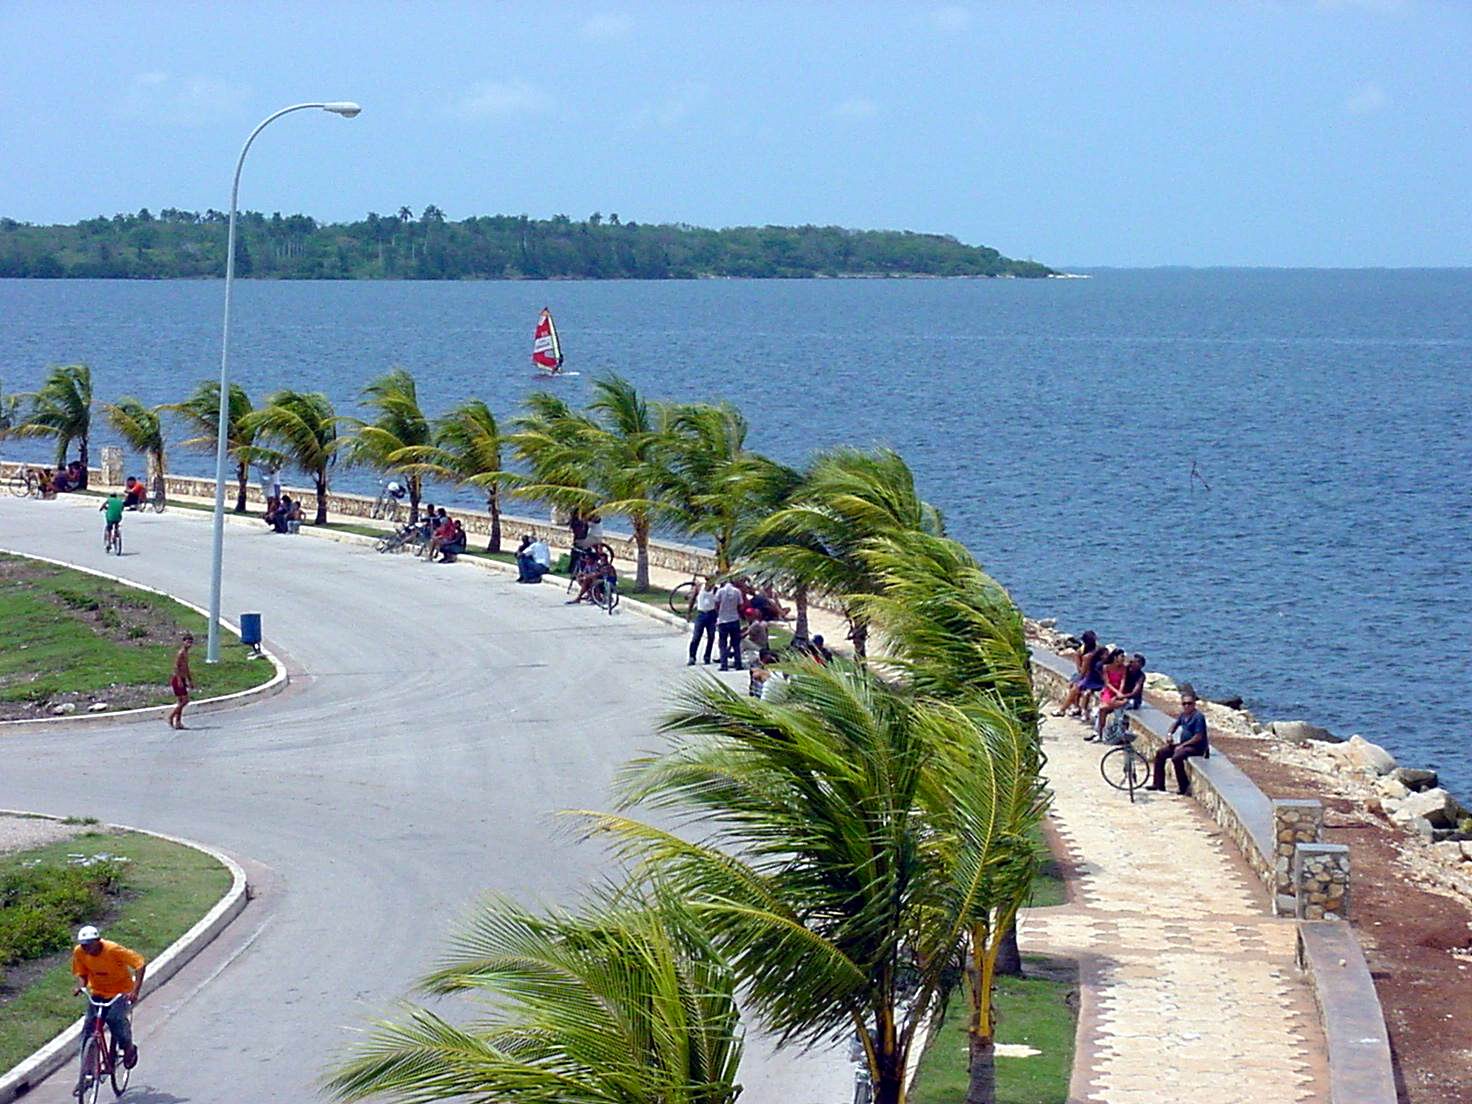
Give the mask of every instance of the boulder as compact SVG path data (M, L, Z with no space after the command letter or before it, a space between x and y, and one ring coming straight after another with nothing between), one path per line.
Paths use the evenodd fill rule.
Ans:
M1378 775L1385 775L1396 769L1397 765L1393 757L1381 747L1354 734L1345 745L1345 752L1350 763L1363 770Z
M1463 840L1458 843L1463 857L1463 861L1472 862L1472 841Z
M1244 706L1244 699L1240 696L1235 695L1221 698L1209 698L1207 700L1231 710L1238 711L1242 711Z
M1177 688L1176 683L1167 675L1157 672L1147 672L1146 679L1146 689L1151 691L1166 692L1175 692Z
M72 702L64 702L58 704L51 709L52 715L59 716L68 715L75 712L76 708L76 704Z
M1413 793L1399 803L1391 817L1398 818L1403 815L1424 819L1434 828L1454 829L1465 811L1453 796L1444 789L1436 788L1418 793Z
M1376 787L1383 797L1396 801L1402 800L1409 796L1411 792L1409 788L1392 774L1379 778L1376 783Z
M88 708L88 713L99 713L105 711L109 708L109 704L103 700L92 704Z
M1398 767L1391 775L1405 785L1408 789L1418 792L1435 788L1438 784L1438 776L1435 770L1419 768Z
M1302 720L1270 721L1268 727L1277 737L1299 744L1310 742L1339 743L1344 741L1328 730Z
M1422 817L1414 814L1401 803L1389 811L1390 819L1405 830L1420 837L1428 842L1433 841L1435 830L1429 821Z
M1446 841L1432 844L1433 852L1440 860L1448 865L1456 866L1461 864L1464 860L1460 843L1455 841Z
M1056 627L1057 623L1056 618L1049 617L1049 618L1038 619L1037 624L1040 628L1047 629L1052 629Z

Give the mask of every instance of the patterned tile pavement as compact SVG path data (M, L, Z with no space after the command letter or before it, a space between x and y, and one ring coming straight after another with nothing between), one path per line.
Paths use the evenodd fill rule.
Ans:
M1024 912L1018 935L1024 950L1079 960L1085 991L1075 1088L1088 1083L1073 1099L1118 1104L1239 1104L1246 1101L1288 1104L1328 1101L1323 1041L1310 989L1294 965L1295 925L1268 915L1265 897L1216 825L1192 801L1169 794L1137 793L1135 804L1106 785L1097 767L1103 748L1084 742L1080 723L1048 717L1043 729L1054 826L1068 847L1076 876L1069 905Z

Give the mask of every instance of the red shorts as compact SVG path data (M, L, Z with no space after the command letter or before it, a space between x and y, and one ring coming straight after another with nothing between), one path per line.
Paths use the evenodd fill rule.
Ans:
M188 693L188 689L183 679L177 675L173 675L170 681L170 688L176 697L186 697Z

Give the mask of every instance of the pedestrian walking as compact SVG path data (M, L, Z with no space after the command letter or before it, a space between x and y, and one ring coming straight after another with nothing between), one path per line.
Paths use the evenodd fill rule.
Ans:
M176 698L176 705L167 720L172 728L182 730L186 728L182 719L183 710L189 701L189 691L195 687L189 663L189 654L194 641L191 634L186 633L182 639L180 648L176 654L173 673L170 682L170 687Z

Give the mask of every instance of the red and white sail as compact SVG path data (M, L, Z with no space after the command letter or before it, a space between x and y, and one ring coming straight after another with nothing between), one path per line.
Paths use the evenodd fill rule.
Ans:
M541 371L555 373L559 371L564 360L557 331L549 310L544 308L541 313L535 330L532 357L534 365Z

